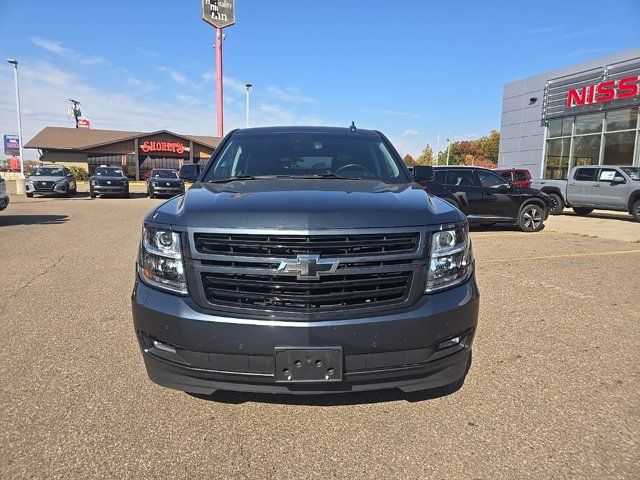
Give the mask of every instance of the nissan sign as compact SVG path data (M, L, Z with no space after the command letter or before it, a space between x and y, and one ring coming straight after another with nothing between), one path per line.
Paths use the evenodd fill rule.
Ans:
M224 28L234 24L235 22L235 0L202 0L202 17L204 21L217 28Z
M628 98L638 96L640 92L640 88L638 82L640 76L636 75L623 78L617 81L613 80L609 80L575 89L571 89L567 90L566 105L568 108Z

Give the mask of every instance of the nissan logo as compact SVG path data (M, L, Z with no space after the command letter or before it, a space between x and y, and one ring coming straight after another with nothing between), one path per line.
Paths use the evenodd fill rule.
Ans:
M285 260L280 263L275 273L280 275L295 274L298 280L310 280L319 279L320 275L334 274L340 264L340 260L320 259L319 255L297 255L296 260Z

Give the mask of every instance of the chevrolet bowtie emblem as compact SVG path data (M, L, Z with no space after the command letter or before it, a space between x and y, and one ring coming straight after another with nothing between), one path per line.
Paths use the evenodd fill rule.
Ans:
M298 255L295 260L285 260L281 262L277 269L276 274L284 275L289 274L295 274L299 280L310 280L319 279L320 275L332 274L336 272L340 262L339 260L320 259L319 255Z

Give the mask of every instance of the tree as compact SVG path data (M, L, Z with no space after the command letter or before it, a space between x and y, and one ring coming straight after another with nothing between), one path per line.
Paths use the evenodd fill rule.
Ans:
M479 141L479 145L484 152L485 158L494 164L497 164L498 160L499 147L500 139L500 134L497 130L492 130L488 136L481 137Z
M410 154L406 154L403 158L403 161L407 167L411 167L415 166L417 162Z
M416 161L417 164L422 165L433 165L433 152L431 146L427 144L424 148L421 155L420 155Z

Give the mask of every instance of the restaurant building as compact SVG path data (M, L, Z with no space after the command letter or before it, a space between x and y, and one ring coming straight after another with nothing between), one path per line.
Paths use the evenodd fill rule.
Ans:
M178 169L182 164L206 162L210 157L221 139L217 137L178 134L165 130L150 132L142 132L56 127L46 127L25 144L25 148L40 150L39 160L43 162L82 167L92 174L98 165L117 165L122 167L130 178L141 179L146 172L154 168L167 168Z
M509 83L504 86L503 97L499 159L499 168L527 168L534 178L566 179L571 167L578 165L631 165L640 166L640 148L638 115L640 106L640 47L630 50Z

